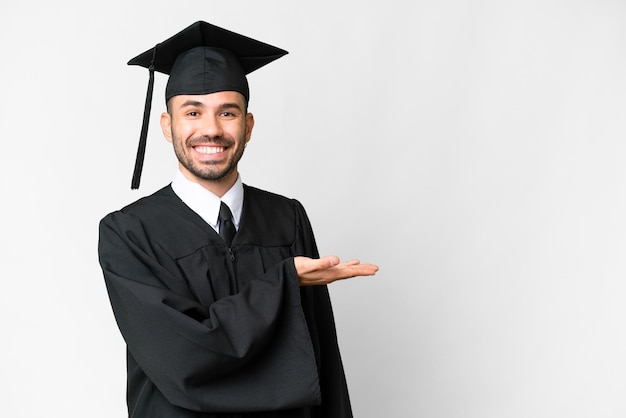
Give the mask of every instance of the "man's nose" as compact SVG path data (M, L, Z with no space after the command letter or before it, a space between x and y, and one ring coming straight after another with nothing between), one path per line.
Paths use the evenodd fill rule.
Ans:
M203 135L211 138L216 137L221 137L223 132L221 124L218 118L214 116L204 116L202 123L202 133Z

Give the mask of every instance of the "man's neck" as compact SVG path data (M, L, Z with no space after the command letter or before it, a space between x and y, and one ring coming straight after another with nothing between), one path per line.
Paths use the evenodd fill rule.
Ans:
M199 178L192 174L182 167L180 167L180 171L187 179L200 185L212 193L221 198L225 193L229 191L236 182L238 178L238 172L236 169L234 170L226 176L218 180L207 180Z

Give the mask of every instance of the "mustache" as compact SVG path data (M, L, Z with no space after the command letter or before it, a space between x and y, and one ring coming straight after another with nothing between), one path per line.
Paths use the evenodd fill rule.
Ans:
M196 136L187 139L186 144L189 148L190 147L205 145L209 145L229 147L234 145L234 141L223 137Z

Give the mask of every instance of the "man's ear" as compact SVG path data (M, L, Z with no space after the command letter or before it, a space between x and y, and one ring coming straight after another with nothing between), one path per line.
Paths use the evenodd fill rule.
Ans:
M165 138L168 142L172 143L171 119L171 115L167 112L163 112L161 115L160 119L160 123L163 134Z
M252 132L254 125L254 117L252 113L247 113L246 116L246 121L245 140L246 144L250 141Z

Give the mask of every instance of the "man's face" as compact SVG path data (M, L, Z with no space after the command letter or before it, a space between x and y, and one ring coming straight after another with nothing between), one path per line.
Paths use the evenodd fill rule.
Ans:
M180 95L170 99L168 111L161 116L161 124L165 137L172 143L182 171L188 177L206 186L221 184L229 188L237 180L237 165L243 154L246 143L249 141L254 123L253 115L246 112L245 99L239 92L226 91L202 95Z

